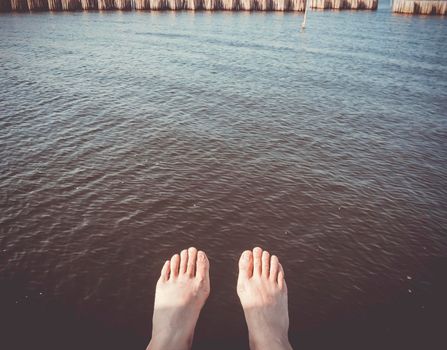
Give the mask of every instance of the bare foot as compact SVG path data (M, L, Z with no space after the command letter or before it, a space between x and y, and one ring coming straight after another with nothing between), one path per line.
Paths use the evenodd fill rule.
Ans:
M205 253L194 248L190 248L182 251L180 255L176 254L170 260L166 261L162 269L156 288L153 319L153 325L152 338L148 346L147 350L183 350L191 348L195 327L201 310L210 292L209 267L209 262Z
M292 348L288 339L288 333L289 321L288 312L287 289L284 277L284 272L282 267L275 255L272 256L267 252L256 246L252 251L245 251L241 256L239 263L239 273L237 285L237 292L243 308L249 332L249 341L251 350L291 350Z

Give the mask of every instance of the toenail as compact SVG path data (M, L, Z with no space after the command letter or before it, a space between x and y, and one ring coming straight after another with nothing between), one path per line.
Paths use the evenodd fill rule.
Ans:
M249 253L248 252L244 252L243 255L243 259L245 260L249 260Z
M203 252L201 251L199 251L198 254L199 259L203 261L204 259L205 261L205 256Z

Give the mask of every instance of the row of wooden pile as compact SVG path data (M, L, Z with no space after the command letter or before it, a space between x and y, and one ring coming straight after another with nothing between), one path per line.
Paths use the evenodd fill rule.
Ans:
M0 0L0 10L5 11L65 11L88 10L194 10L214 10L245 11L305 11L306 0ZM378 0L309 0L309 8L320 9L361 9L377 10Z

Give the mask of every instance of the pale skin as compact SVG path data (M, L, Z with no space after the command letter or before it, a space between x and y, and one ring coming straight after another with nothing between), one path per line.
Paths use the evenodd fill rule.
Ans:
M195 327L201 310L210 292L209 262L205 253L194 248L189 248L174 256L164 264L156 288L154 308L152 338L146 350L187 350L191 348ZM239 274L237 284L237 293L240 299L248 327L250 350L292 350L288 337L288 331L289 323L287 297L287 288L284 276L284 271L277 257L257 247L250 251L242 252L239 262Z

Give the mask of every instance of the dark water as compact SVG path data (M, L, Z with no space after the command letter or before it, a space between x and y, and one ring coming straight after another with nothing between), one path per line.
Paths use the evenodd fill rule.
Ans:
M2 349L143 349L149 337L154 287L163 260L191 244L206 251L211 260L212 291L197 328L196 348L237 349L246 347L246 329L235 291L238 256L244 249L259 245L279 256L285 268L289 291L291 337L296 349L358 349L443 348L447 326L447 144L447 19L393 15L385 5L377 12L310 12L307 32L298 33L303 14L261 13L74 13L8 14L0 16L0 309Z

